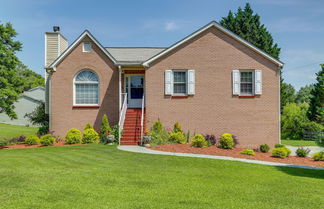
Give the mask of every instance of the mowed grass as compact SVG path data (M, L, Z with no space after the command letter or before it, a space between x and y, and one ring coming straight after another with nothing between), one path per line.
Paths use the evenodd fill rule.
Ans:
M12 137L17 137L22 135L26 136L30 135L38 133L37 132L38 128L33 127L19 126L15 125L11 125L0 123L0 140L14 138Z
M296 146L318 146L315 141L298 140L297 140L281 140L281 143L285 145Z
M154 209L171 208L263 208L322 208L324 204L324 171L293 168L284 168L228 161L183 157L152 155L126 152L118 150L115 146L95 145L84 145L86 146L63 147L48 147L25 149L0 150L0 198L1 208L82 208L86 209L93 208L150 208Z

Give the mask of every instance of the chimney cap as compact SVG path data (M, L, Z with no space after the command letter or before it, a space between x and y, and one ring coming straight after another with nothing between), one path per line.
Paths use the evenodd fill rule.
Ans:
M53 26L53 31L56 32L60 32L60 27L58 26Z

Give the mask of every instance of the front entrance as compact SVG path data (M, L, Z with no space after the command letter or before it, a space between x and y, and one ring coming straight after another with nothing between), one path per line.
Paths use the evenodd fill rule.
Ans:
M141 108L144 91L144 75L130 74L126 74L125 77L124 89L127 94L127 103L129 108Z

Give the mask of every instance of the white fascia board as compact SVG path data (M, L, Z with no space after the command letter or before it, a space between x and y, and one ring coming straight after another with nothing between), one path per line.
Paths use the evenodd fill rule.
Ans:
M278 65L279 69L283 68L284 63L271 56L258 48L251 44L232 32L228 30L219 24L215 21L213 21L208 24L191 34L185 38L175 43L175 44L156 55L147 60L148 61L143 62L144 67L148 67L150 63L164 55L181 45L198 35L205 31L211 27L215 27L231 37L237 40L265 57Z
M115 65L117 62L113 56L100 44L88 30L85 30L68 48L55 60L54 60L52 64L45 68L49 68L55 70L56 67L58 63L60 63L66 56L68 54L82 41L84 37L88 36L105 54L112 60Z

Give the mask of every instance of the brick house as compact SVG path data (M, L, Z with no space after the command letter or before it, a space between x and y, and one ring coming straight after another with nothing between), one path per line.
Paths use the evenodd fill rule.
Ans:
M47 74L47 109L50 115L50 128L56 135L64 137L68 129L73 128L82 129L85 124L89 122L98 130L103 114L107 114L111 125L119 125L124 129L120 144L137 144L144 129L144 125L148 129L156 120L161 120L165 127L172 127L175 122L179 122L185 130L195 133L219 135L226 132L234 134L238 139L240 147L255 147L265 143L272 145L280 142L280 71L284 64L262 51L221 26L213 21L168 48L142 47L137 48L127 47L103 47L88 30L84 31L69 47L67 41L59 31L45 33L45 62Z

